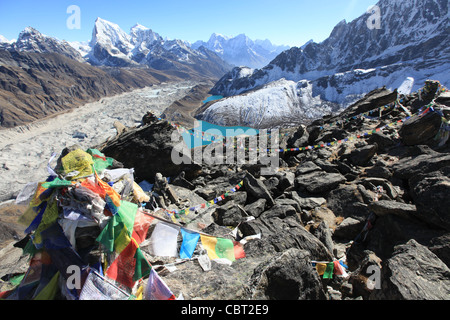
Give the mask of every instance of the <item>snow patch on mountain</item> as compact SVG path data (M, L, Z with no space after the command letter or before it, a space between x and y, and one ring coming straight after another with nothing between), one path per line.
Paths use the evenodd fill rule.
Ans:
M289 125L298 125L309 119L317 118L326 113L330 113L337 111L338 105L331 103L324 104L320 97L313 95L313 83L306 81L296 82L284 79L280 79L266 85L261 89L249 92L245 94L229 97L221 100L210 107L198 118L202 120L224 126L236 125L243 126L249 126L255 128L270 128Z

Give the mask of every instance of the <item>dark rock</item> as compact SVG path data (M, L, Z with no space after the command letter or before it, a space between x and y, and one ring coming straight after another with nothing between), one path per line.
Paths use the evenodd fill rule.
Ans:
M296 185L300 191L306 191L313 194L322 194L330 191L346 181L345 177L340 174L336 173L328 173L321 171L317 171L306 174L298 176L295 180Z
M310 210L323 205L326 203L326 199L321 197L314 197L306 196L296 191L293 191L288 194L289 197L297 202L302 209Z
M261 198L266 199L269 206L273 206L274 205L274 201L270 193L267 189L263 182L260 180L255 178L252 174L248 173L247 173L243 181L244 183L244 187L247 193L251 194L254 197L258 199Z
M392 173L389 169L387 163L383 162L385 161L380 160L372 167L365 170L366 174L371 177L375 177L387 179L391 178L393 174Z
M287 140L287 145L296 148L301 147L308 143L309 138L309 134L305 127L304 126L300 126L296 132Z
M256 218L258 218L260 215L265 209L266 204L267 200L262 198L260 198L254 202L246 205L244 208L245 211L250 215Z
M160 172L164 177L172 177L177 176L184 170L186 179L190 180L197 175L201 167L193 162L188 155L182 156L182 164L175 164L172 158L172 152L179 142L171 140L172 133L177 134L176 130L166 122L158 121L139 128L131 129L109 141L103 146L98 149L107 156L117 160L124 164L125 167L135 169L135 178L139 178L139 180L146 180L153 183L156 173ZM181 136L178 135L181 141Z
M311 267L311 255L305 250L300 250L292 248L270 259L256 268L250 280L251 299L262 300L326 300L326 296L319 276L316 270Z
M365 223L359 220L353 219L355 218L348 217L343 220L336 228L333 234L334 238L338 239L347 240L352 240L356 238L360 233L364 227Z
M373 91L368 94L362 99L350 106L343 112L339 115L346 118L352 117L386 105L396 101L398 95L397 91L391 91L385 88L380 88Z
M371 134L367 141L368 141L369 144L376 144L378 147L378 151L381 152L385 152L396 145L396 141L393 138L382 132L378 132Z
M350 162L355 165L360 166L366 166L372 158L377 152L379 147L375 144L371 144L373 145L369 145L359 148L357 148L354 150L347 156Z
M350 217L364 222L370 213L367 207L364 203L364 199L359 191L357 186L353 184L350 185L342 185L335 189L330 192L327 197L327 207L331 209L335 214L335 215L340 216L345 218Z
M429 112L422 116L415 116L405 122L399 132L399 134L404 144L409 146L414 145L429 144L431 145L436 143L432 140L437 134L440 128L441 124L441 117L438 113L434 112Z
M320 159L316 159L315 161L314 159L314 163L326 172L331 173L340 173L340 171L338 169L338 165L330 163L331 162Z
M334 252L334 244L330 227L327 221L323 220L316 226L312 226L310 230L311 233L325 245L329 252Z
M189 181L185 179L185 173L183 170L180 174L171 181L171 184L186 188L192 190L196 189L195 188L195 186Z
M450 267L450 232L432 239L427 247L435 254L449 267Z
M419 175L410 179L411 196L417 206L418 218L419 218L427 223L450 231L450 165L438 171L423 175Z
M399 194L399 191L387 180L383 178L371 177L366 178L362 179L360 183L367 189L369 190L373 190L378 187L381 186L383 189L383 193L385 193L391 200L397 198Z
M264 184L271 193L274 194L275 197L278 196L278 192L277 188L279 183L279 179L276 177L271 177L268 179L263 181Z
M234 227L238 226L241 222L245 221L248 216L247 212L240 206L232 202L226 204L217 208L213 216L215 223L221 226L229 226Z
M289 216L283 219L282 219L273 215L278 214L284 216L283 210L279 210L273 211L266 216L262 215L258 219L244 222L239 226L239 230L242 232L243 237L257 234L261 234L261 238L273 247L278 253L291 248L295 248L307 250L315 260L321 260L331 261L332 255L320 240L319 240L302 226L300 220L295 216Z
M321 168L311 161L307 161L307 162L300 164L297 168L295 174L297 176L309 173L315 171L320 171L321 169Z
M276 203L275 205L268 210L264 212L260 215L260 218L263 219L268 220L273 218L276 217L283 219L289 216L295 216L297 212L297 211L293 206L289 205L283 205Z
M434 154L423 154L416 156L404 158L396 163L391 167L393 171L395 177L402 179L408 179L412 177L420 174L424 174L439 170L444 167L450 166L450 154L432 153Z
M369 204L369 209L373 211L377 216L381 216L390 214L397 215L404 218L408 219L416 216L417 211L416 206L395 201L382 200L380 201L375 201Z
M336 161L336 164L338 169L340 173L344 175L349 174L358 175L360 172L355 168L351 167L351 165L341 161Z
M375 253L368 250L365 250L360 253L358 264L358 268L352 272L348 281L352 286L353 291L352 295L356 297L361 296L366 300L368 299L370 295L376 288L376 284L374 280L380 280L375 278L374 276L372 280L372 276L376 275L375 272L381 273L380 271L382 267L381 260Z
M287 171L280 173L277 176L279 180L278 187L278 189L282 192L291 187L294 186L295 178L295 174L291 172Z
M364 242L365 248L374 252L381 258L384 260L390 257L396 245L403 244L413 239L422 244L428 246L432 240L445 234L446 231L439 229L433 229L420 220L413 217L404 218L406 217L393 214L386 215L377 217L375 223L372 223L371 228Z
M450 293L450 269L434 254L427 248L414 240L410 240L406 244L397 246L391 258L384 262L381 271L381 290L374 290L369 299L378 300L448 300Z

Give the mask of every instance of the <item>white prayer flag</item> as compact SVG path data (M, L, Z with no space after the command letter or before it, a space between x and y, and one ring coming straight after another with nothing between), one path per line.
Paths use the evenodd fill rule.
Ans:
M155 227L150 238L149 250L150 254L155 256L168 257L178 257L177 240L179 231L178 227L173 226L160 222Z

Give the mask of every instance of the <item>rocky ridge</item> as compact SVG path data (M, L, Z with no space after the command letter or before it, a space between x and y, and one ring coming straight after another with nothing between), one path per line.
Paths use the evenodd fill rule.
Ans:
M97 148L126 167L135 167L134 179L138 182L147 181L154 183L155 172L161 172L171 178L170 185L180 203L168 203L167 210L188 209L189 213L178 220L181 225L213 235L235 240L257 235L256 239L244 242L245 258L237 260L230 265L212 261L210 270L206 272L196 259L185 261L151 255L143 242L142 247L149 261L175 295L190 300L343 300L350 299L417 300L421 299L448 300L450 296L449 241L450 222L448 197L450 182L450 143L443 129L450 116L450 96L434 81L428 81L421 91L400 97L387 90L376 90L338 116L319 119L311 124L282 132L281 148L309 147L300 151L287 151L280 153L280 170L270 175L261 175L262 164L226 165L209 165L194 162L191 166L166 166L171 160L170 150L175 146L170 136L177 132L173 126L150 115L144 117L141 128L131 128ZM348 266L347 274L326 279L320 276L313 263L340 260ZM211 206L191 212L189 208L215 199L241 181L242 187ZM398 100L403 102L401 108L390 104ZM429 119L440 115L441 123ZM367 116L367 111L374 111L377 116ZM90 236L91 242L95 241L96 234ZM415 140L410 131L418 133ZM4 252L14 251L10 246ZM9 272L3 269L3 278Z

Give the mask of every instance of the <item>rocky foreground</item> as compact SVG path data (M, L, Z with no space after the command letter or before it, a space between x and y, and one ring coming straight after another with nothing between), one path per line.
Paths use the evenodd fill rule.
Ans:
M436 81L428 81L420 91L404 97L383 88L372 92L338 116L329 116L302 127L282 130L280 169L271 175L261 175L262 164L225 165L207 165L203 163L172 165L171 156L175 144L170 137L177 128L148 114L143 119L143 124L136 128L128 128L115 138L95 147L127 168L134 168L134 181L155 183L157 173L171 178L169 185L174 196L158 206L165 206L169 212L183 210L188 213L175 218L180 225L214 236L235 240L253 236L251 240L241 242L246 256L230 264L212 260L209 270L197 260L202 248L197 248L192 259L184 260L150 255L149 245L144 241L141 247L147 259L176 297L192 300L333 300L356 299L397 300L448 300L450 296L450 144L448 138L448 121L450 117L450 95ZM21 256L21 250L10 245L1 251L2 260L0 291L9 289L8 275L26 269L28 261ZM317 271L316 264L341 260L348 268L345 273L326 278ZM94 245L99 232L77 230L83 242ZM242 187L209 206L196 206L218 198L242 181ZM139 203L149 210L155 205L152 201ZM90 258L99 254L94 248Z

